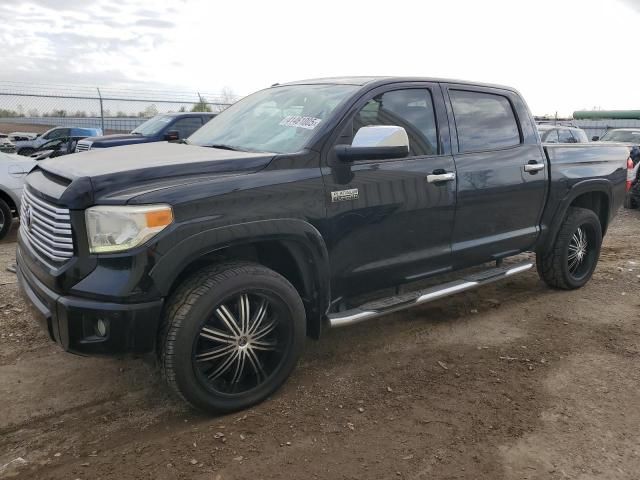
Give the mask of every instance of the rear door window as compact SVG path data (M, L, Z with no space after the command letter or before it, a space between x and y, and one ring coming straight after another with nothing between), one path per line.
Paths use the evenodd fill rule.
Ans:
M180 140L188 137L198 129L202 126L202 118L199 116L195 116L193 117L188 117L177 120L169 129L170 131L173 130L178 131Z
M510 102L505 96L482 92L458 90L449 90L457 131L459 148L460 152L469 152L505 148L520 144L520 134L514 112Z

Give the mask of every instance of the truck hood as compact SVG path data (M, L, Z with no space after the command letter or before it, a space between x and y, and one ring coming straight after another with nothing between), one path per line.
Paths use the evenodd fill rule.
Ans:
M111 135L94 137L89 137L81 141L92 144L92 148L105 148L117 146L156 142L159 140L154 137L147 137L139 135L129 134L115 134Z
M127 146L115 149L99 149L45 160L38 162L38 167L32 174L34 187L38 190L38 176L54 177L60 187L66 186L63 191L58 190L58 195L45 191L41 193L72 208L84 208L104 198L107 203L121 203L138 194L161 188L165 188L173 183L188 183L198 181L204 177L239 174L253 172L266 167L276 154L240 152L182 144L161 142Z

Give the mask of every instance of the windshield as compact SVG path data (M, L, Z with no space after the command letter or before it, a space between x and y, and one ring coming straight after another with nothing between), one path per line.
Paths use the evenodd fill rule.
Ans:
M360 87L351 85L293 85L263 90L247 97L228 108L189 137L188 143L203 146L214 146L218 145L239 150L280 153L292 153L302 150L313 135L315 130L324 122L328 120L335 108Z
M133 134L137 134L145 136L152 136L158 133L171 121L172 117L170 116L157 116L148 120L140 125L131 132Z
M612 130L605 133L600 140L603 141L615 142L632 143L640 144L640 130L636 131Z

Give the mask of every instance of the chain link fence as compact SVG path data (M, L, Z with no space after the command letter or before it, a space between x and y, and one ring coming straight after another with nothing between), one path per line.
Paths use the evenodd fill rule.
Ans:
M160 113L199 111L221 112L239 98L230 92L214 94L210 93L144 90L20 83L16 82L0 81L0 132L7 134L17 131L40 133L55 126L102 128L105 133L116 133L129 132L148 119Z

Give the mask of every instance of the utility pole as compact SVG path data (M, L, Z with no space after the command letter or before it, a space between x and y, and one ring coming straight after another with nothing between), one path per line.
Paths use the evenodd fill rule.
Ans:
M103 101L100 90L97 86L96 88L98 93L100 105L100 109L101 125L103 136L105 133L104 120Z

